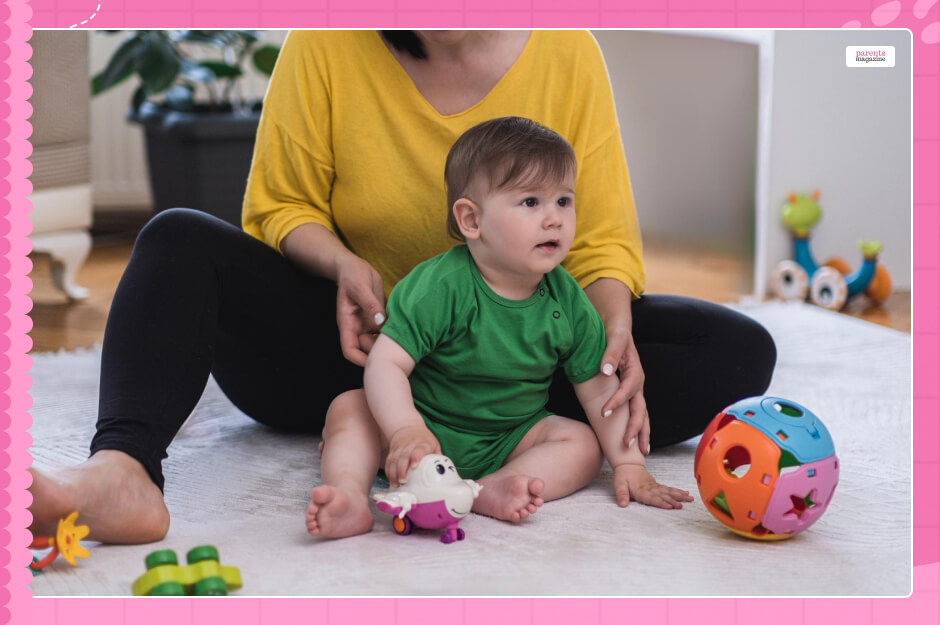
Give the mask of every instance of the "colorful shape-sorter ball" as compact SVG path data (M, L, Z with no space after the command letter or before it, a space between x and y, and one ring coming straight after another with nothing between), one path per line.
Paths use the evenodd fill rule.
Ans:
M810 411L796 402L776 397L758 396L742 400L728 407L716 416L705 430L695 455L694 472L702 500L709 512L722 524L732 531L743 536L764 540L776 540L788 538L806 529L819 519L828 506L838 482L839 466L830 434L820 419Z

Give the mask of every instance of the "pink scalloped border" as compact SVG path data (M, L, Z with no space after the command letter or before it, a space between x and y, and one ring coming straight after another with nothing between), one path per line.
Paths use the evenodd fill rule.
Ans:
M28 22L33 13L24 0L10 0L2 6L9 14L3 22L0 53L3 81L0 85L5 122L0 123L0 156L4 175L0 204L0 234L4 253L0 271L6 278L1 281L0 318L4 331L2 345L4 375L0 376L3 410L4 452L0 452L0 478L3 482L4 514L0 537L3 589L0 593L0 623L14 612L18 615L25 611L31 573L25 568L31 556L24 548L31 539L27 529L30 515L24 510L30 460L28 452L31 440L27 431L31 421L28 411L32 401L27 392L31 383L28 374L32 362L27 353L32 345L27 333L32 325L27 315L32 305L28 295L32 284L27 277L31 266L27 256L32 246L27 237L32 228L27 217L30 205L27 199L32 189L27 178L32 169L29 163L31 127L27 120L32 110L26 101L32 90L27 82L32 70L28 63L31 50L27 43L31 33ZM6 499L12 495L14 505L9 506Z

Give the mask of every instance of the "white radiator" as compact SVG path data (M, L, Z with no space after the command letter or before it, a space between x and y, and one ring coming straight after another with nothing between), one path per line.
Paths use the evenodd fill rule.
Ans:
M149 210L151 203L143 135L143 130L139 125L128 123L127 118L131 96L138 83L132 78L110 91L91 99L91 172L94 206L110 209L138 209ZM121 35L106 35L99 33L90 33L90 63L92 75L105 66L112 52L125 38Z
M93 100L92 112L91 167L94 206L112 209L149 209L151 203L142 128L125 121L128 100L123 98L107 99L103 96Z

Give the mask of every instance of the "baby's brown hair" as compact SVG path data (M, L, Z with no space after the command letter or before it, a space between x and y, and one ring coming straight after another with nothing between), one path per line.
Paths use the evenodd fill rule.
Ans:
M449 235L459 240L464 240L453 212L454 203L465 195L471 184L481 176L488 186L488 190L497 190L526 183L540 183L551 180L559 180L576 173L577 165L575 153L570 144L560 135L536 122L522 117L503 117L486 121L471 128L462 134L450 149L445 166L445 178L448 206L447 229Z

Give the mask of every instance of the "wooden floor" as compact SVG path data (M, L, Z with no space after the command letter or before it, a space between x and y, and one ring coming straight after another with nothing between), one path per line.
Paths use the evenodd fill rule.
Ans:
M34 266L30 277L33 281L32 338L34 351L71 350L101 344L110 303L132 247L131 237L109 236L97 241L88 260L80 271L77 282L91 291L86 301L72 303L52 286L48 257L32 256ZM751 265L738 259L709 253L696 253L647 244L644 253L647 270L647 292L683 294L715 302L736 301L751 291ZM896 292L881 306L871 306L864 297L853 300L845 312L850 315L907 333L911 331L911 292Z

